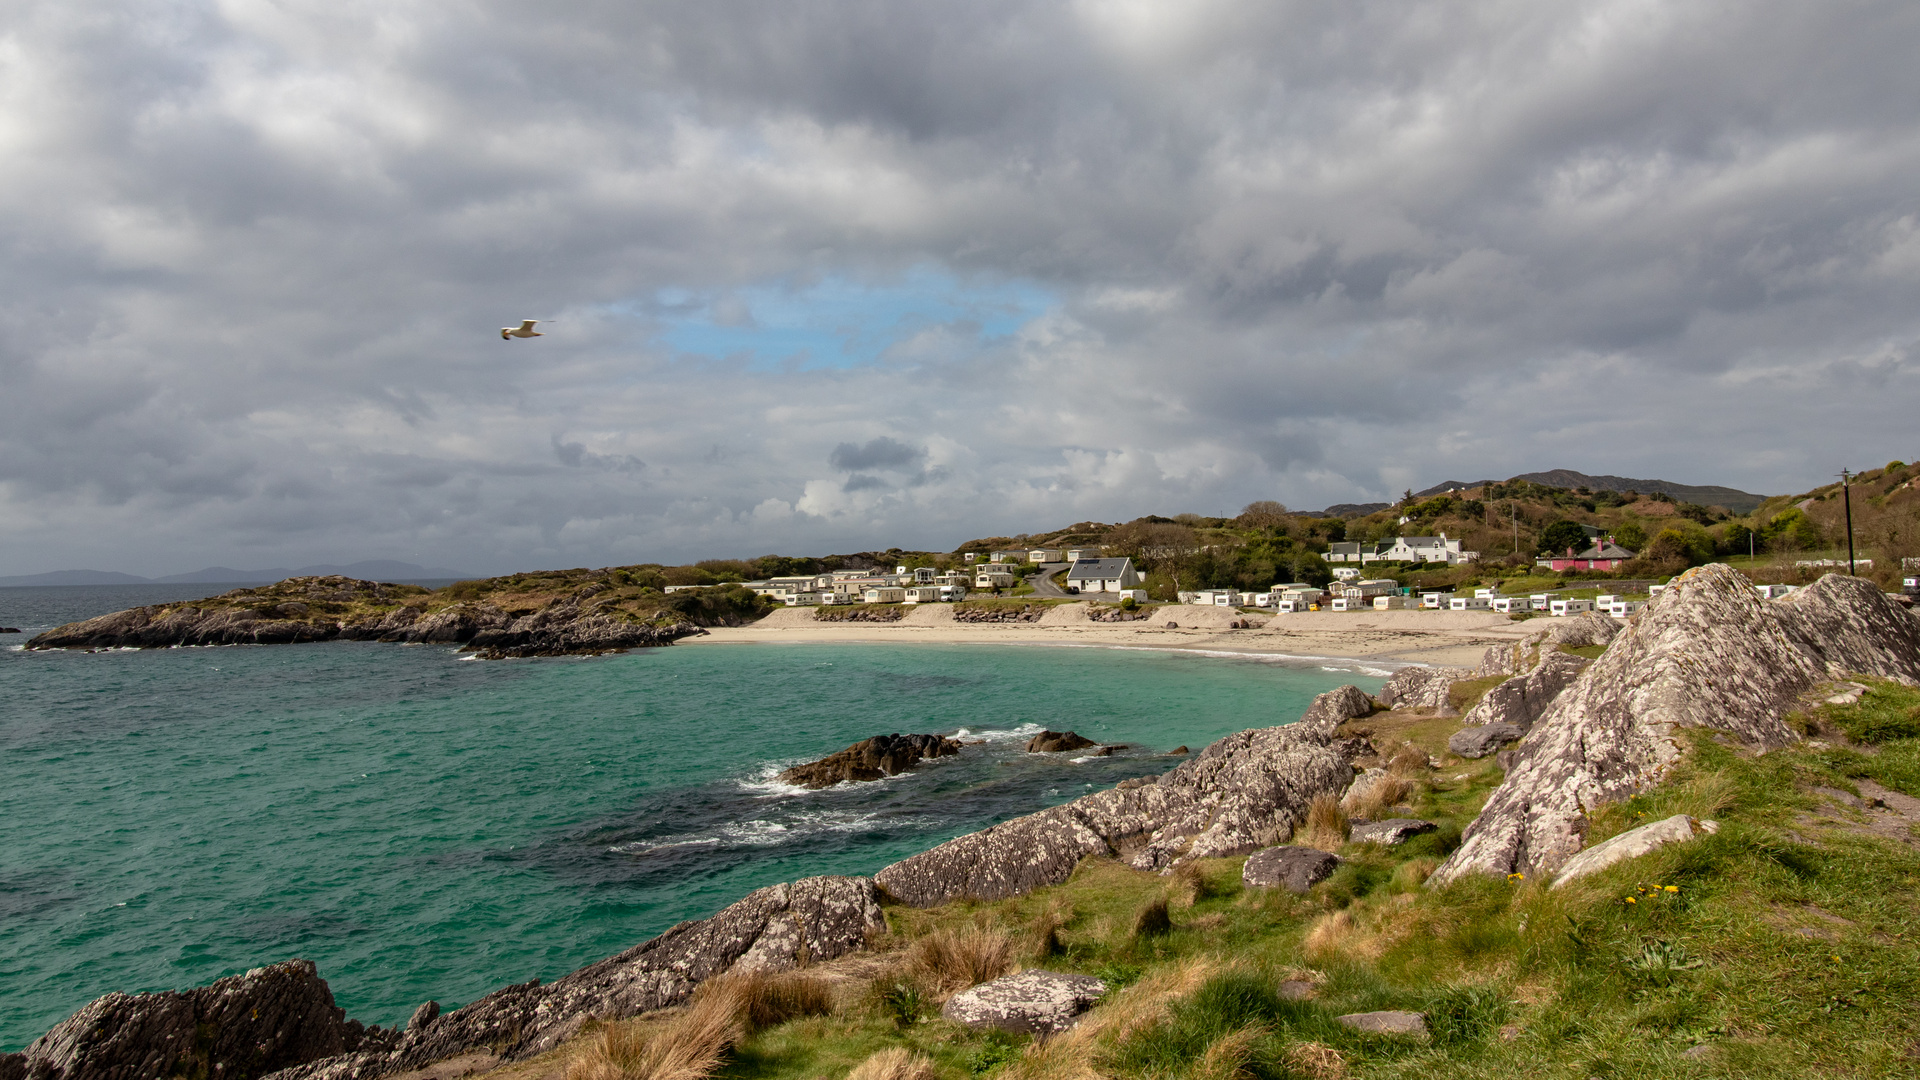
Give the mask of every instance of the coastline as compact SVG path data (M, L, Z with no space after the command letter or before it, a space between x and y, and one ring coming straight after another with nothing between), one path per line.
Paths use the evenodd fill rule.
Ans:
M1246 655L1303 661L1356 661L1394 667L1411 665L1470 666L1478 663L1487 646L1517 640L1528 628L1527 622L1511 622L1505 616L1468 613L1409 611L1275 615L1268 625L1245 629L1187 625L1186 619L1155 616L1135 623L1058 622L968 624L951 621L951 611L930 605L897 623L823 623L810 621L810 609L788 609L745 627L710 627L705 635L680 640L678 646L704 647L748 643L1008 644L1182 651L1219 655ZM1178 629L1167 629L1166 621L1180 622ZM1224 612L1210 621L1227 622Z

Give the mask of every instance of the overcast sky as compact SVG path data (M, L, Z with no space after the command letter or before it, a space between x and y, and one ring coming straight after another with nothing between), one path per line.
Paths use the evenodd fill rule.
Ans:
M1401 489L1557 467L1785 493L1920 450L1920 4L1886 3L1019 2L319 0L12 0L0 14L0 288L0 575L87 566L146 574L390 557L481 572L896 546L946 548L973 537L1163 512L1231 513L1255 498L1306 508L1397 496ZM542 318L540 339L501 341L500 326Z

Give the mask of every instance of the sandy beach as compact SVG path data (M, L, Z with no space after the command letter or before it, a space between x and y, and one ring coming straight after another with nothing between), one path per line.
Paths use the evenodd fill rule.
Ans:
M1120 624L1089 621L1086 604L1063 605L1048 612L1043 621L1027 623L965 623L953 621L952 605L925 604L895 623L815 621L812 608L783 609L748 627L711 629L706 636L682 639L681 646L712 646L750 642L866 642L946 644L1021 644L1072 647L1147 648L1361 661L1389 668L1412 664L1474 666L1488 645L1514 640L1526 627L1497 613L1418 611L1319 612L1248 616L1228 609L1179 606L1154 608L1147 619ZM1230 629L1232 621L1250 622L1252 629Z

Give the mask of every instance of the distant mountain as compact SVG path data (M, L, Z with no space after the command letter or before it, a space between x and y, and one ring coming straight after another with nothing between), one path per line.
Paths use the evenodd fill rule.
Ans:
M71 570L0 578L0 586L153 584L247 584L276 582L292 576L339 575L360 579L399 582L467 579L475 575L443 567L429 567L393 560L367 560L345 565L322 564L292 569L279 568L249 571L223 567L211 567L189 573L149 578L121 573L91 570Z
M1583 487L1596 491L1632 491L1644 494L1663 493L1682 501L1704 505L1718 505L1736 513L1746 513L1758 507L1767 497L1722 486L1696 486L1655 479L1638 479L1607 475L1596 476L1563 469L1524 474L1511 478L1566 489ZM1449 481L1416 493L1416 497L1428 497L1452 490L1480 487L1501 481L1484 480L1475 482Z
M1335 504L1321 511L1301 512L1302 516L1321 518L1333 518L1348 519L1362 517L1388 508L1393 504L1384 502L1351 504Z

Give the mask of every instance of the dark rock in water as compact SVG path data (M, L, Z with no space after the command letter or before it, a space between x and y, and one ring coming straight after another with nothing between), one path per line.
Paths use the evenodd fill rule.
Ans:
M442 1008L437 1001L429 1000L417 1008L411 1017L406 1027L408 1033L420 1031L431 1025L440 1014Z
M183 1074L245 1080L352 1050L381 1052L393 1045L394 1035L347 1021L311 961L293 960L226 978L193 990L130 995L116 992L95 1000L30 1045L18 1059L22 1075L38 1080L151 1080Z
M1355 843L1377 843L1386 846L1397 845L1416 835L1436 831L1437 825L1433 822L1415 819L1396 818L1375 822L1356 821L1351 823L1349 841Z
M1094 741L1086 739L1071 731L1059 732L1047 730L1032 738L1026 746L1026 753L1048 753L1072 751L1097 745Z
M759 889L708 919L684 923L617 956L587 966L543 987L536 980L498 990L400 1037L389 1049L338 1055L279 1071L273 1080L367 1080L418 1068L476 1048L488 1048L509 1063L545 1052L576 1033L589 1018L614 1019L674 1006L686 1001L701 982L728 971L778 971L831 959L862 948L870 936L887 929L872 881L865 878L819 877Z
M1392 709L1419 707L1445 709L1450 707L1449 692L1454 682L1475 677L1473 669L1449 667L1406 667L1391 675L1377 696L1381 704Z
M964 990L954 995L941 1010L943 1018L975 1028L990 1028L1041 1035L1065 1031L1107 991L1105 983L1091 976L1061 974L1033 968Z
M959 753L961 744L954 740L931 734L896 734L869 738L817 761L792 767L779 774L782 782L817 790L843 782L872 781L909 771L925 758L936 758Z
M1187 755L1191 753L1190 749L1186 745L1181 745L1168 752L1168 756L1176 756Z
M20 628L10 627L0 627L0 634L18 634L23 632Z
M1340 795L1352 780L1351 766L1327 746L1338 723L1371 711L1371 698L1350 685L1319 696L1299 723L1229 735L1156 779L1142 778L952 840L884 868L875 877L876 884L901 901L924 908L960 898L1001 899L1065 881L1085 856L1117 857L1138 870L1164 870L1194 859L1244 854L1288 840L1317 795Z
M1266 848L1251 855L1243 867L1243 883L1250 887L1283 887L1303 895L1314 885L1330 876L1340 863L1340 859L1333 854L1313 848L1294 846Z
M1467 727L1451 736L1448 741L1448 750L1463 758L1474 759L1483 758L1524 737L1527 730L1513 723L1498 722L1476 727Z
M1720 731L1752 750L1779 747L1802 737L1783 717L1807 690L1824 681L1863 674L1920 686L1920 622L1863 579L1834 574L1778 600L1762 601L1738 571L1711 564L1685 572L1623 627L1600 656L1543 713L1512 760L1505 780L1465 832L1462 844L1428 881L1438 887L1465 873L1549 875L1583 848L1588 808L1623 800L1661 781L1684 755L1683 727Z

